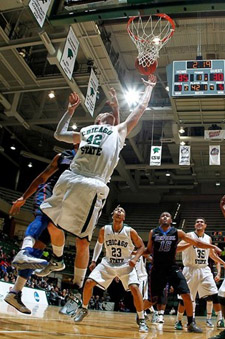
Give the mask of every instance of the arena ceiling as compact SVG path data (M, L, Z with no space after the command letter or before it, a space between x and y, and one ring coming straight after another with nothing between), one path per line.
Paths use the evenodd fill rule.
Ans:
M204 131L214 123L224 129L225 121L225 97L207 99L203 98L187 99L178 102L171 100L166 89L167 85L166 66L176 60L195 60L200 53L204 59L225 59L225 1L197 1L157 1L121 1L117 0L99 1L81 1L67 2L66 9L63 1L52 1L52 7L42 30L40 29L28 6L28 0L3 0L0 4L0 126L0 156L2 168L1 186L23 191L32 178L42 170L58 151L69 146L55 141L53 134L56 126L66 107L69 93L74 90L80 95L82 103L74 115L73 122L80 128L94 121L84 104L91 67L95 70L100 83L98 97L94 116L109 109L105 103L110 98L108 92L112 86L117 90L121 111L121 119L124 120L131 110L124 99L124 91L132 85L142 90L141 78L134 66L137 50L126 32L127 17L134 15L165 12L175 20L176 28L173 38L161 49L157 74L158 82L149 105L137 128L131 133L122 152L120 161L112 177L111 190L118 200L127 201L161 201L162 197L207 194L222 195L225 182L225 152L224 141L220 140L215 143L221 145L221 166L209 166L209 142L204 140ZM72 80L70 82L58 64L57 53L62 49L71 24L80 44ZM182 139L191 146L191 166L179 166L179 146ZM149 165L150 149L151 144L163 146L162 165L156 168ZM55 99L49 99L48 94L54 90ZM186 134L180 135L178 131L182 125ZM32 168L26 167L30 161L34 164ZM16 150L9 149L14 143ZM216 182L220 182L222 186L216 186Z

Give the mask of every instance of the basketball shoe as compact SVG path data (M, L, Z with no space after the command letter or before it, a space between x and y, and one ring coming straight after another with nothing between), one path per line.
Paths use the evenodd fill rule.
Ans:
M211 319L207 319L206 322L206 326L210 328L213 328L214 326Z
M147 333L148 331L148 325L147 327L146 323L144 319L139 319L139 332L143 333Z
M60 315L61 314L72 316L75 315L75 314L78 309L82 304L80 297L80 294L72 296L70 296L68 297L68 301L66 303L59 311Z
M49 262L44 259L37 258L31 255L26 249L21 249L14 258L12 262L12 266L16 267L18 269L39 269L47 266Z
M79 309L74 318L74 322L80 322L88 315L88 311L87 309L82 307L82 308Z
M65 265L63 260L59 261L57 261L57 257L53 255L48 264L44 269L40 270L36 270L35 273L38 277L44 277L50 274L51 272L56 271L60 271L64 270L66 266Z
M21 299L22 293L21 291L17 293L14 292L10 292L5 296L4 301L8 303L10 305L15 308L20 312L26 314L31 314L31 312L23 303Z
M209 338L207 339L225 339L225 330L223 330L223 331L219 333L219 334Z
M188 332L197 333L201 333L203 332L201 328L198 327L194 321L189 325L187 326L187 330Z
M175 329L178 330L183 330L183 326L181 321L176 321L175 325L174 326Z

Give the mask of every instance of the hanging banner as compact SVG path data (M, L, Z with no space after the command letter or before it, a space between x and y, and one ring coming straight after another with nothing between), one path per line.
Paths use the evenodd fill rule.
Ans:
M190 165L190 146L184 145L185 146L180 145L179 152L179 165L186 165L184 166Z
M29 7L31 10L34 16L40 27L44 27L43 26L46 16L47 13L51 3L51 0L31 0L29 3Z
M204 133L204 139L225 139L225 130L205 130Z
M150 166L161 166L161 158L162 150L162 146L151 146L150 164Z
M71 80L74 68L75 62L77 55L79 44L79 42L72 28L71 26L67 36L66 41L62 55L60 62L60 64L65 73L70 80Z
M220 165L220 145L209 145L209 165Z
M92 116L93 116L96 102L96 99L98 87L98 80L93 70L92 68L89 80L87 92L85 101L85 105L91 115Z

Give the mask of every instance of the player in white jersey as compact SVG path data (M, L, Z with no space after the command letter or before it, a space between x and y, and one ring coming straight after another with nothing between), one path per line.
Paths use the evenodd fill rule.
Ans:
M82 287L89 259L89 245L95 225L102 209L109 192L107 184L116 166L119 159L119 154L124 145L125 138L137 124L148 105L153 88L156 83L156 76L150 75L148 81L143 80L145 86L145 90L137 106L129 115L124 122L120 123L115 126L116 121L114 115L110 113L103 113L98 115L93 125L82 128L80 132L72 132L68 131L69 124L74 112L74 108L79 104L79 96L75 93L71 94L68 109L59 123L55 135L58 140L70 143L79 143L80 145L75 158L71 165L71 169L64 172L60 177L53 190L53 195L42 204L41 208L50 218L54 224L71 233L76 236L76 252L75 265L74 284L78 287Z
M186 243L182 240L178 246L179 250L183 249L182 254L182 259L184 267L183 272L189 287L192 301L194 304L197 293L198 292L200 298L204 298L209 297L213 302L215 311L217 315L217 328L224 327L222 316L221 308L218 297L218 290L215 283L213 275L209 266L208 260L209 256L216 262L222 263L225 267L225 262L215 254L214 250L197 248L197 247ZM209 244L213 243L211 237L204 233L207 226L206 222L204 218L197 218L195 222L195 232L189 232L188 235L192 238L196 240L200 239L204 242ZM176 322L175 328L179 329L183 329L178 327ZM195 310L195 304L193 306L193 310Z
M139 288L138 289L139 282L135 268L136 263L144 251L144 244L142 240L134 229L123 224L125 217L125 212L123 208L118 205L113 212L113 225L107 225L101 228L94 251L92 261L90 268L93 270L85 283L83 291L83 302L82 307L75 316L74 321L77 323L81 322L88 314L88 304L91 298L94 286L98 285L104 289L108 288L114 278L118 277L121 281L125 290L130 290L133 297L135 307L137 311L139 328L140 333L149 331L144 321L143 300ZM105 256L101 261L101 263L96 266L96 262L102 250L103 242L106 250ZM137 249L135 256L131 255L135 246Z

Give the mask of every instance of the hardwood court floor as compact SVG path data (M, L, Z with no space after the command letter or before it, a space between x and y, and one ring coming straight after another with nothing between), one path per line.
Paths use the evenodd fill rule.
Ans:
M62 338L87 339L129 339L133 338L138 339L151 339L155 338L168 339L202 339L208 338L219 333L219 331L206 328L203 316L196 319L203 330L203 334L197 334L187 333L186 330L180 331L174 331L175 316L165 316L165 324L151 325L149 321L149 333L139 333L138 328L135 322L135 314L131 313L111 312L91 311L89 316L79 325L74 323L72 318L58 314L59 308L50 306L44 310L42 315L37 318L31 315L25 315L21 314L8 305L7 307L1 307L4 302L0 302L0 338L3 339L31 339L35 338L50 339ZM185 317L183 322L186 322Z

